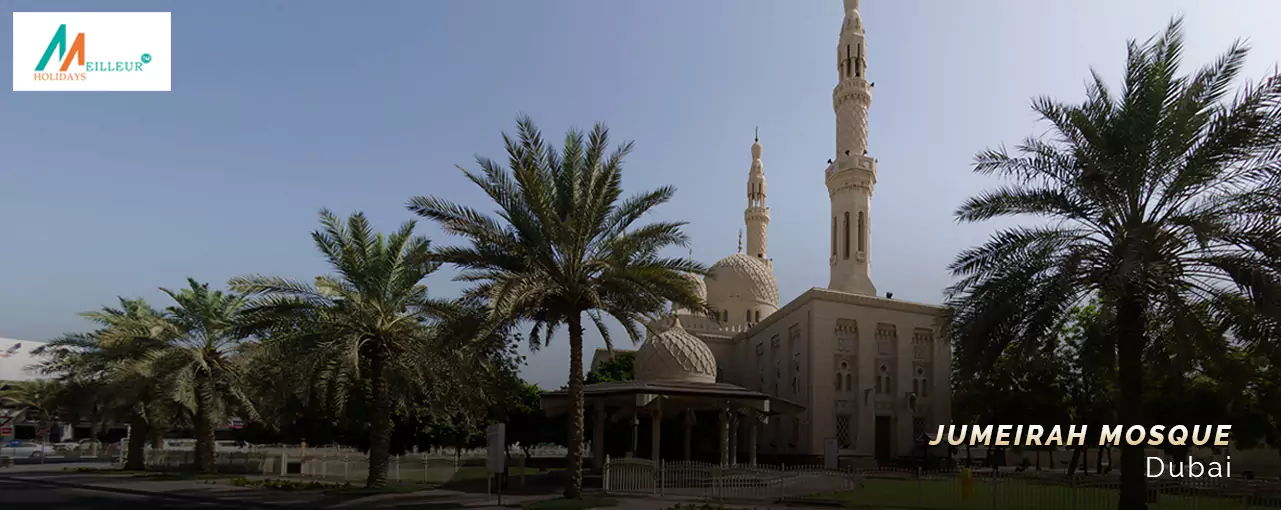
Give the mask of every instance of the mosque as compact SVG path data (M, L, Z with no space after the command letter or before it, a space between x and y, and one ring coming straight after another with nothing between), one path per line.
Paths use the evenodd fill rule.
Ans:
M944 334L945 308L879 296L870 276L873 189L877 181L877 160L869 154L867 139L872 87L867 78L868 54L858 0L844 0L845 13L835 54L837 81L832 95L836 120L836 153L823 173L831 202L829 255L830 279L825 288L812 288L782 307L767 238L770 215L761 143L753 143L746 187L745 246L714 264L706 278L692 276L715 317L680 310L650 325L651 334L635 353L635 381L587 385L585 392L595 444L602 444L605 423L632 424L630 454L659 458L714 460L722 463L757 462L759 457L788 462L831 462L832 457L883 460L920 454L926 432L950 421L950 346ZM543 400L550 414L567 408L566 394L552 391ZM710 459L693 448L717 443L700 440L708 431L721 437ZM648 450L639 441L642 418L648 418ZM674 434L681 438L682 448L661 440ZM598 466L606 448L593 449ZM593 367L607 354L602 349L593 361Z

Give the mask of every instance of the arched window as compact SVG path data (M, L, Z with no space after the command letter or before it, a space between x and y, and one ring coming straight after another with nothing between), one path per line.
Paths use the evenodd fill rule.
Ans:
M854 70L855 76L861 77L863 55L862 54L861 43L858 47L857 57L854 58ZM848 51L848 44L847 46L847 53Z
M834 215L832 218L831 231L831 255L836 257L837 251L837 219Z
M759 310L756 310L755 313L755 321L758 322L760 321L760 315Z
M836 391L841 391L842 383L842 373L838 372L835 376L835 381Z
M844 214L844 226L843 253L843 259L849 259L850 251L850 218L849 213L847 210Z
M846 57L844 63L845 76L848 77L850 76L852 66L851 63L852 59L851 50L851 46L847 43L846 52Z
M751 310L747 310L745 311L746 317L746 322L752 322L752 314Z
M852 374L846 372L845 379L845 392L849 392L853 391L852 384Z
M866 251L865 228L865 219L864 212L860 211L858 214L858 250L862 252Z

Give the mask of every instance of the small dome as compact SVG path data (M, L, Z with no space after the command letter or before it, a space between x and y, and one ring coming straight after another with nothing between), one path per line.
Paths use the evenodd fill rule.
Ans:
M741 253L737 253L720 260L712 266L706 281L708 300L714 305L736 300L749 300L777 307L779 302L779 293L778 284L771 269L764 260Z
M636 352L634 366L634 374L637 381L675 381L709 383L715 383L717 366L714 356L706 344L701 340L684 330L677 318L669 328L658 334L651 333L645 342Z

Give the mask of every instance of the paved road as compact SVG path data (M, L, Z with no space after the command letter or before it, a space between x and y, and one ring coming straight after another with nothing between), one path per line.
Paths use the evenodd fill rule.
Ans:
M0 480L0 508L20 510L42 510L54 508L64 510L136 509L141 508L167 510L185 509L214 510L232 509L238 507L161 498L122 494L82 489L63 488L5 480Z

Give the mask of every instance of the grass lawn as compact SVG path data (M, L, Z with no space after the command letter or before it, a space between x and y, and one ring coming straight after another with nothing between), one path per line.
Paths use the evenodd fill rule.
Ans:
M367 488L362 486L356 487L334 489L326 491L327 494L346 496L363 496L383 494L389 494L408 493L426 490L436 487L435 485L421 482L397 482L389 481L386 486L379 488Z
M1007 480L997 485L976 481L969 497L962 499L959 483L954 480L897 480L867 478L861 489L810 498L816 501L834 501L848 507L894 508L940 510L989 510L993 508L1007 510L1114 510L1118 505L1119 492L1112 488L1083 487L1075 488L1027 481ZM1162 510L1237 510L1244 507L1241 499L1205 496L1197 498L1162 494L1158 503Z
M585 510L595 508L615 507L618 503L615 499L596 497L583 497L578 499L571 499L557 498L529 503L523 506L523 510Z

